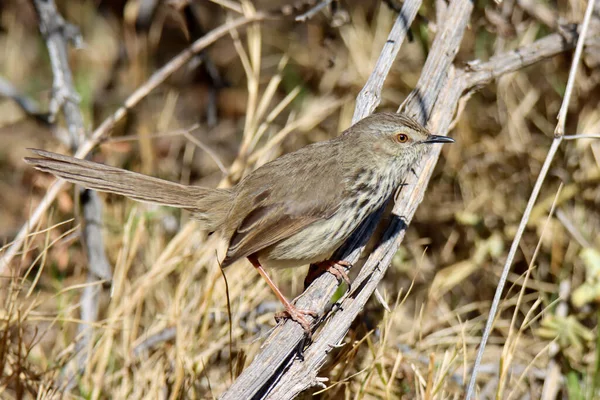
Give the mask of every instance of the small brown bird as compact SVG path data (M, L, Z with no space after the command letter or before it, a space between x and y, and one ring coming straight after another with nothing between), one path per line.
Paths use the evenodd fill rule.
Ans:
M316 313L298 309L289 302L265 272L264 267L291 267L316 263L339 278L346 276L339 261L329 259L332 255L364 220L386 202L411 170L427 152L429 144L454 142L451 138L430 134L424 127L406 115L391 113L378 113L365 118L348 129L337 138L312 144L278 158L260 167L246 176L234 188L218 189L182 185L110 166L36 149L31 150L40 157L24 159L36 168L87 188L120 194L136 200L190 210L206 230L219 232L228 242L228 250L221 265L225 267L245 256L263 277L285 307L286 313L310 334L310 324L305 317Z

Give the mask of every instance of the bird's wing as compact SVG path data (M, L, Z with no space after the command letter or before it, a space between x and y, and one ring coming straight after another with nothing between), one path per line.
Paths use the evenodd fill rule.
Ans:
M229 246L222 266L227 266L239 258L246 257L295 234L314 222L332 217L341 205L346 187L343 176L338 145L336 141L329 141L326 147L323 142L308 146L292 154L285 155L259 168L240 183L240 190L230 215Z

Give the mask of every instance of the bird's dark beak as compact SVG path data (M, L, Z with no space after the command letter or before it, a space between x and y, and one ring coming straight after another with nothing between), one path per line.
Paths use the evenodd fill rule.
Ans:
M451 138L446 136L436 135L431 135L422 143L429 143L427 144L436 143L455 143L454 139Z

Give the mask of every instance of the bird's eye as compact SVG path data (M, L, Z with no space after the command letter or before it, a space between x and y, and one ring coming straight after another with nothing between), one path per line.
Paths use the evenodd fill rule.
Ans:
M402 134L396 134L396 140L400 143L404 143L408 142L409 138L408 135L400 133Z

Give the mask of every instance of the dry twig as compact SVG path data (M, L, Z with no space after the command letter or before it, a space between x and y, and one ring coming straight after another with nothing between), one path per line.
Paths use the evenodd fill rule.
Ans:
M50 104L50 120L53 120L60 109L64 114L70 136L70 147L73 152L77 151L80 145L86 138L83 116L79 107L79 97L75 89L71 72L68 61L68 41L77 43L81 41L78 29L65 21L59 13L53 0L44 1L35 0L34 4L38 13L40 30L46 41L54 78L53 87L53 94ZM78 187L77 191L82 208L83 224L83 233L82 238L87 254L88 264L87 283L82 294L81 305L81 319L83 323L79 325L79 331L82 338L78 343L76 353L86 347L91 340L93 333L92 324L97 320L98 308L98 297L101 286L93 284L100 280L111 280L111 268L106 256L101 230L102 216L102 204L96 192ZM67 381L72 381L78 372L84 370L88 356L88 351L77 355L75 371L71 371Z
M380 54L374 69L363 88L360 92L357 97L355 109L352 121L353 124L371 114L379 104L381 100L381 94L384 82L399 51L405 39L409 32L409 28L417 14L422 2L419 0L414 1L407 1L404 6L400 11L390 32L387 40Z
M39 106L35 100L20 93L18 89L12 85L9 81L2 77L0 77L0 96L7 97L13 99L26 114L47 125L50 124L48 113L42 112Z
M315 15L321 10L331 4L332 0L321 0L318 4L313 7L306 12L296 17L295 16L295 20L300 22L304 22L310 19Z

